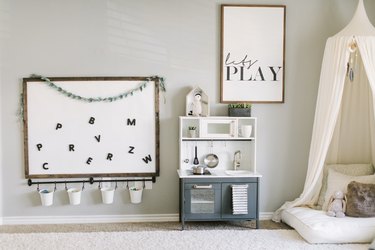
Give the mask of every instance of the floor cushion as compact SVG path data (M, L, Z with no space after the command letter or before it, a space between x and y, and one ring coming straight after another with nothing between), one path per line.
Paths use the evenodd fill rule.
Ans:
M372 242L375 236L375 217L369 218L361 218L349 217L339 218L327 216L325 211L312 209L305 207L295 207L284 210L281 215L282 221L292 227L309 243L368 243Z
M370 243L369 250L375 250L375 238L371 244Z

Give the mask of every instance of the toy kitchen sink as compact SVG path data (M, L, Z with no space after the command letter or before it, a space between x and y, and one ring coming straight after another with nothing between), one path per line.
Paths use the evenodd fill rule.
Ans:
M257 121L255 117L188 117L179 117L179 169L177 170L180 182L180 218L183 230L186 221L220 221L243 220L256 220L256 228L259 228L259 183L261 175L256 170L256 143ZM217 163L214 167L210 166L210 162L206 161L207 156L216 156ZM196 133L188 132L193 127Z

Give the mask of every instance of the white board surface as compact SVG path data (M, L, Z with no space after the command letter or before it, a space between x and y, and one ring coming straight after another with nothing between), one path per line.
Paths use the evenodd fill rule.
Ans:
M24 79L25 109L25 170L27 178L60 177L127 176L157 176L159 171L158 125L159 127L157 100L158 96L157 85L156 81L150 81L142 91L135 91L134 94L113 102L87 102L70 98L53 88L41 80L37 81ZM95 78L91 80L85 77L85 80L70 80L52 81L58 86L76 95L87 97L103 97L115 96L139 87L145 80L140 78L136 80L126 78L113 80Z

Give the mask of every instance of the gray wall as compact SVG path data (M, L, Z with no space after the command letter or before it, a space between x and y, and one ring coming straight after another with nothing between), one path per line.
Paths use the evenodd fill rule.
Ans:
M306 172L312 127L321 63L326 39L341 30L350 19L355 9L357 0L302 0L242 1L196 0L188 1L166 0L153 1L141 0L69 0L65 1L49 0L0 0L0 50L1 146L1 187L3 191L2 210L4 217L18 216L98 215L149 214L178 214L178 180L176 172L178 161L178 116L184 114L184 100L190 86L200 85L211 97L211 115L226 115L226 105L219 104L219 47L220 43L219 8L220 3L273 4L283 4L287 6L286 41L285 104L257 104L253 106L253 115L258 117L258 169L264 176L261 182L261 212L272 212L285 201L296 198L302 190ZM143 203L136 206L128 204L128 193L122 190L117 191L115 205L101 205L99 193L95 187L84 193L81 206L72 207L67 205L67 198L60 185L54 207L44 208L39 206L39 198L34 187L28 187L24 178L22 125L17 114L21 89L21 79L34 73L50 76L142 76L157 75L165 77L167 85L166 103L161 102L161 175L151 190L145 191ZM366 0L365 4L371 20L375 24L375 1Z

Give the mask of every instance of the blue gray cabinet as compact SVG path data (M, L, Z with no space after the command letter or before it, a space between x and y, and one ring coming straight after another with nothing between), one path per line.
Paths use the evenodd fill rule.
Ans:
M256 228L259 228L259 208L258 204L259 198L259 177L249 177L217 178L207 178L200 176L193 178L180 178L180 220L182 224L182 229L184 229L185 221L221 221L244 220L256 220ZM247 214L233 214L232 199L232 185L247 185Z

